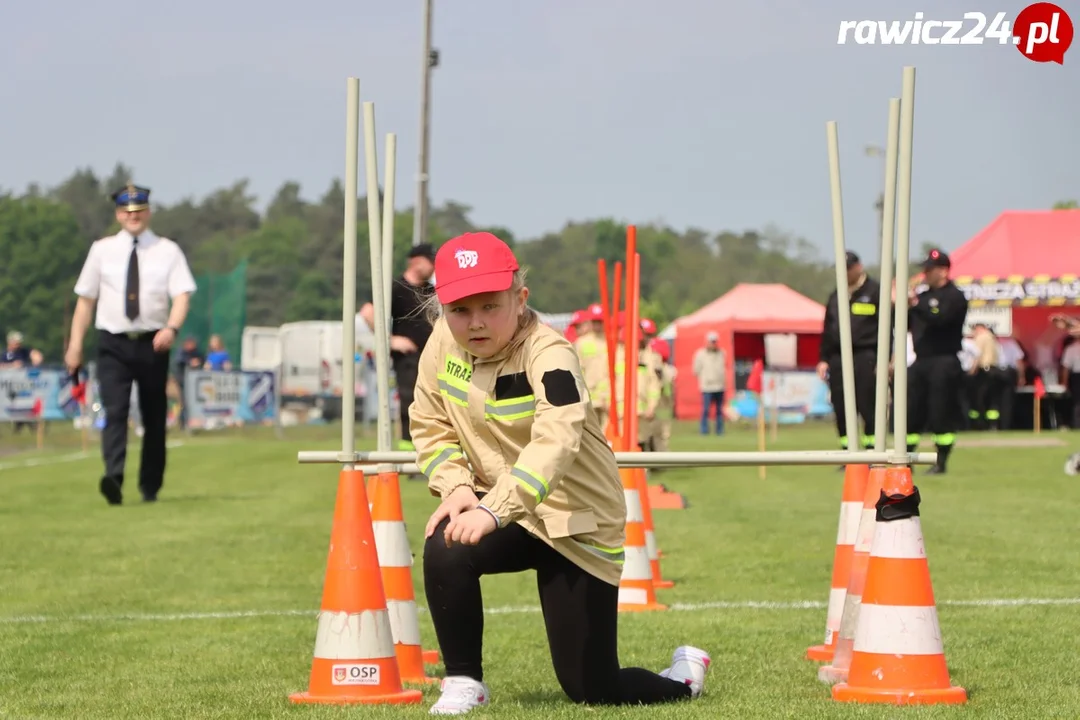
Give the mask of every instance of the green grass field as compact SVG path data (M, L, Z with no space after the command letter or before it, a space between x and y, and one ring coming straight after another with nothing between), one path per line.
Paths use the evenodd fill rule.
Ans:
M883 717L1080 718L1080 588L1080 556L1075 539L1076 480L1062 473L1068 435L1044 434L1056 447L990 446L1033 436L1005 433L963 436L946 478L915 476L923 498L922 520L950 671L971 697L963 708L903 708L839 705L816 679L817 664L803 659L804 650L822 640L842 475L832 468L772 468L762 483L755 468L674 470L655 478L690 498L688 510L654 512L664 575L677 585L658 594L669 612L621 615L621 662L660 670L676 645L689 642L711 651L714 662L701 700L653 708L585 709L564 699L551 668L531 574L485 578L486 672L494 700L471 718L879 718ZM160 503L108 507L97 493L99 457L79 458L78 438L50 430L48 451L15 451L9 428L0 440L0 528L0 718L225 718L424 717L438 690L426 688L424 704L403 708L290 706L287 695L307 687L337 480L335 467L300 466L294 458L300 449L330 449L339 444L339 428L288 429L284 441L260 430L188 438L177 434ZM419 560L422 526L435 505L422 482L402 482L418 600L424 605ZM673 449L753 450L755 434L738 428L721 439L698 437L688 425L674 438ZM777 449L829 449L836 446L831 427L781 428ZM425 648L436 646L429 618L421 612ZM128 497L136 496L134 467L129 464Z

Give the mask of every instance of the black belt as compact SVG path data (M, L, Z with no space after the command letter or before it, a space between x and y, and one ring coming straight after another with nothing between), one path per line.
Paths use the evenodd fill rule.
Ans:
M148 330L144 331L135 331L115 333L107 331L102 331L109 335L119 338L124 338L135 341L150 339L154 337L159 330Z

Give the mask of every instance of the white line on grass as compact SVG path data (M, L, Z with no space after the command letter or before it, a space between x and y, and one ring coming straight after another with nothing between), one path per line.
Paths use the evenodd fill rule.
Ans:
M79 452L61 455L52 455L5 463L0 463L0 470L4 470L51 465L78 461L97 456L95 452ZM166 447L171 448L183 447L184 441L168 441ZM132 449L138 446L134 443Z
M314 610L250 610L237 611L174 613L138 613L103 615L28 615L0 617L0 624L38 624L68 622L84 623L103 622L161 622L269 617L305 616L314 617L318 612ZM693 604L670 604L670 610L688 612L723 609L800 610L811 609L825 609L827 603L816 601L775 602L767 601L715 601ZM1079 598L1015 598L952 600L938 601L940 606L980 607L1072 606L1080 604ZM485 612L490 615L540 613L540 606L503 606L487 608ZM419 608L421 612L426 612L426 608Z

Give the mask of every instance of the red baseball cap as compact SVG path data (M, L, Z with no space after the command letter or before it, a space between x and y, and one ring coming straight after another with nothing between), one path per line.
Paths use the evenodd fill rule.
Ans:
M511 288L514 273L519 267L517 260L505 242L488 232L472 232L463 234L448 241L439 248L435 260L436 294L440 303L448 304L469 296L489 292L501 292Z

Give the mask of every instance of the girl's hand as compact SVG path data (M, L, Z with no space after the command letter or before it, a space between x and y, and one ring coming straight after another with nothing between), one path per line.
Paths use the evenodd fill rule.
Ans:
M457 541L464 545L476 545L486 535L497 529L497 524L493 515L484 509L476 508L463 513L451 520L446 529L444 535L447 547L451 546L453 542Z
M451 518L451 524L462 513L475 509L479 502L473 490L463 485L457 488L446 497L429 519L425 531L425 538L431 537L439 523L446 517Z

